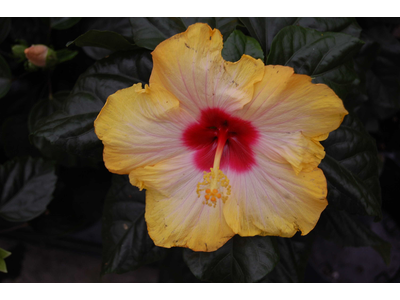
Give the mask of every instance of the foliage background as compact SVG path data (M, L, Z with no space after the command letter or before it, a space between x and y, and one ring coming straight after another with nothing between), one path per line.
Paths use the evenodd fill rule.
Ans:
M371 278L359 277L359 281L400 281L398 251L399 245L390 241L399 237L399 204L396 188L400 178L400 132L399 121L400 99L400 20L396 18L9 18L0 18L0 25L0 165L0 237L44 245L72 245L76 249L97 253L97 244L102 250L101 274L117 273L125 274L146 265L157 271L157 280L164 282L270 282L337 281L334 270L324 270L324 261L328 260L343 247L372 247L386 264L385 276ZM125 176L112 175L104 167L101 156L102 146L93 131L93 122L108 96L117 90L138 82L147 83L152 65L150 53L160 41L182 31L195 22L205 22L221 30L224 37L223 57L227 60L236 61L245 53L261 59L267 64L290 65L298 73L311 75L314 81L329 85L343 100L350 113L339 128L324 143L327 155L320 165L328 180L328 206L314 231L304 237L299 236L289 239L270 237L234 238L215 253L196 253L186 249L166 249L155 247L147 233L144 218L144 195L129 184ZM59 62L53 69L41 69L30 66L13 45L45 44L57 51ZM23 250L17 246L13 249L3 249L15 254L0 256L0 265L12 261L13 273L1 274L0 280L14 280L22 269ZM102 240L92 240L87 235L88 229L98 230L101 222ZM361 262L365 269L372 262ZM82 232L80 240L75 239Z

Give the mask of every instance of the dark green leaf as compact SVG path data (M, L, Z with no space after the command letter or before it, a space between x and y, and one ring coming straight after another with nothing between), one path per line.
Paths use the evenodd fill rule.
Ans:
M391 245L383 240L370 229L364 225L361 221L345 212L327 208L322 214L317 227L324 238L331 240L340 245L345 246L359 247L368 246L372 246L382 257L385 263L389 266L390 258Z
M292 238L286 238L276 237L279 249L280 259L278 263L272 271L265 277L258 282L292 283L297 282L303 282L308 258L311 253L311 249L313 244L314 237L311 233L305 236L296 235Z
M0 98L4 97L7 93L9 90L11 86L11 72L9 67L7 63L4 58L0 55Z
M251 36L257 39L260 43L266 56L270 50L273 39L278 33L282 29L287 26L292 25L300 26L320 31L341 32L351 35L358 38L360 34L361 30L354 18L316 18L304 17L300 18L290 17L283 18L279 17L268 17L264 18L258 17L254 17L250 18L240 18L248 30Z
M135 187L130 184L128 176L114 175L111 188L106 198L104 209L102 229L103 243L103 255L102 274L111 273L124 273L135 269L142 265L161 259L165 256L168 250L164 248L157 247L149 237L144 217L145 207L145 191L141 192Z
M95 18L83 18L80 24L84 28L83 32L85 32L93 29L97 30L106 31L112 31L120 34L128 39L132 42L132 30L130 24L130 18L126 17L97 17Z
M73 44L79 47L89 46L102 48L107 49L113 51L117 51L132 50L138 48L126 38L120 34L115 32L109 31L91 30L81 35L73 41L68 43L67 46L69 46Z
M11 160L0 166L0 216L8 221L19 222L24 222L32 219L44 212L49 202L51 201L57 178L55 174L54 165L40 158L35 159L29 158Z
M47 117L52 114L56 111L62 109L70 93L69 91L60 91L55 94L50 98L43 99L35 104L31 109L28 121L28 127L30 132L35 131L35 128L39 127L45 122Z
M184 249L184 260L194 275L198 278L204 281L217 282L255 282L259 280L267 274L272 271L279 259L278 251L272 237L262 237L258 236L252 237L245 237L235 236L230 240L221 248L214 252L195 252L188 249Z
M130 23L129 18L103 17L101 18L83 18L80 23L80 25L83 29L82 32L87 32L91 30L114 32L121 35L126 39L133 45L132 31ZM98 60L110 55L113 51L103 48L87 46L83 46L83 51L89 56L94 59Z
M134 41L138 46L152 50L161 42L170 37L176 34L186 31L187 27L195 23L206 23L210 25L210 27L219 29L225 39L231 34L238 24L238 19L229 17L229 18L199 17L188 17L186 18L131 18L132 32Z
M241 58L244 53L255 58L258 59L264 60L264 55L260 45L255 39L244 35L241 31L235 30L228 38L224 44L224 47L222 51L222 55L224 59L228 61L235 62Z
M51 28L59 30L62 30L67 29L71 27L77 23L81 20L81 17L51 17L50 20L50 24Z
M11 255L11 253L1 248L0 249L0 272L7 273L6 263L5 263L4 259Z
M358 83L357 74L352 70L351 59L358 51L362 45L361 40L346 34L328 32L324 33L296 26L287 26L278 33L272 42L271 49L267 59L267 64L284 65L293 67L296 73L301 74L306 74L312 77L315 83L321 82L329 85L339 97L344 98L351 86Z
M58 110L62 109L70 93L66 91L62 91L53 95L52 98L43 99L35 104L31 110L29 116L28 122L29 132L32 133L38 128L46 122L48 116L49 116ZM56 161L62 165L71 167L77 165L79 161L78 157L75 156L67 152L63 149L53 145L47 140L45 138L32 135L30 135L30 141L36 148L40 150L41 154L46 158Z
M120 52L97 62L79 77L71 93L65 103L62 109L55 112L46 119L33 134L37 137L42 137L53 144L78 155L88 156L98 160L102 160L102 144L95 134L93 123L109 95L114 94L117 90L128 87L139 82L146 83L149 79L152 67L151 54L147 51L139 51L135 52Z
M352 60L349 60L343 64L320 76L313 77L312 83L323 83L329 86L339 97L345 101L346 97L351 89L352 88L357 86L360 83L357 73L355 72Z
M141 47L152 50L161 42L166 39L178 33L185 31L186 27L180 18L161 18L151 17L147 18L141 17L130 18L130 20L132 27L132 32L133 38L136 44Z
M0 43L2 43L8 35L10 31L11 27L11 18L7 17L3 17L1 18L0 19Z
M301 17L292 25L295 25L311 29L314 29L321 32L339 32L347 34L357 38L359 38L361 33L362 29L358 24L354 17L335 17L331 18L323 17Z
M361 123L353 114L346 116L341 126L335 131L330 134L328 139L322 143L326 151L326 155L319 167L323 170L328 182L328 198L329 205L338 209L343 209L351 213L357 214L374 216L379 219L382 217L381 208L381 197L379 180L378 175L378 156L375 142L366 131Z
M78 53L77 51L72 51L67 49L63 49L61 50L57 50L56 53L57 59L57 63L61 63L67 61L68 61L74 58Z
M258 40L263 50L266 56L270 50L271 44L274 38L282 28L294 24L298 18L293 17L277 18L269 18L253 17L251 18L240 18L240 21L242 21L248 30L251 36Z

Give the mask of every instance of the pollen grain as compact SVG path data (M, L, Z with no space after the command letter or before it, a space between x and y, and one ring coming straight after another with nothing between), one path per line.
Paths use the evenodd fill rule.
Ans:
M229 179L219 168L215 173L213 168L210 168L210 172L204 172L203 181L198 183L196 192L199 199L203 194L204 199L203 204L210 206L216 207L217 201L219 198L224 204L228 198L231 193L231 187L229 183Z

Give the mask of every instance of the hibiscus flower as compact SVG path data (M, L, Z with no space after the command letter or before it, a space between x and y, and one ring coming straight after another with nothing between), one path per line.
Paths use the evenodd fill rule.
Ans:
M95 121L95 132L104 145L104 162L109 171L118 174L129 174L131 184L146 190L145 218L150 236L158 247L187 247L195 251L215 251L236 234L243 236L265 235L291 237L299 230L304 236L313 229L327 204L327 185L325 176L318 166L326 153L320 142L328 137L328 133L338 128L347 113L340 98L325 84L312 84L310 76L295 74L291 67L266 65L261 61L245 55L236 63L224 61L221 55L223 41L221 33L205 24L194 24L185 31L160 43L152 53L153 68L148 85L136 84L111 95Z

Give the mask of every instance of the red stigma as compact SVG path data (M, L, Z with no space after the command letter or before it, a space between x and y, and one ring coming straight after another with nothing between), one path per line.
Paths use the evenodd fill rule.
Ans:
M226 140L221 159L221 169L231 169L237 172L244 172L250 170L255 163L254 154L252 148L258 140L259 133L250 122L231 115L218 108L209 108L202 111L200 118L197 123L194 123L187 128L183 134L183 140L185 145L189 148L195 151L195 166L202 171L209 171L213 164L218 142L218 140Z

